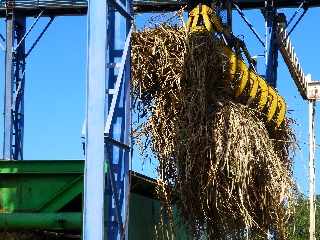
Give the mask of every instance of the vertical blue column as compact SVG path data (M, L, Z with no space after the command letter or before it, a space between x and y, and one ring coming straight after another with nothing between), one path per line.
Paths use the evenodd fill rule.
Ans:
M274 21L271 28L271 34L269 44L268 58L266 73L266 79L269 85L276 87L277 83L277 78L278 58L278 45L276 35L277 28L276 24L277 24L275 20Z
M23 160L23 143L24 121L24 96L25 74L25 42L23 38L26 31L26 18L22 16L17 16L14 14L13 9L9 9L7 18L6 19L6 37L5 84L4 118L4 135L3 154L3 158L7 160Z
M3 154L3 159L8 160L12 159L12 135L13 117L12 113L13 91L13 57L14 35L13 31L14 27L14 18L13 14L7 16L6 21L6 42L5 65L5 86L4 109L4 131Z
M17 45L14 52L14 86L13 111L13 144L12 142L13 149L12 153L15 160L23 160L23 147L24 125L24 99L25 77L25 63L26 65L25 56L25 43L24 36L26 32L26 17L16 17L14 27L15 37Z
M130 188L129 173L129 165L131 156L130 137L130 128L131 124L130 113L130 44L132 12L132 6L130 0L122 1L110 0L106 2L95 0L90 0L88 12L88 65L87 88L87 106L86 139L85 185L84 200L84 219L83 236L85 240L101 240L107 238L108 240L117 239L128 239L128 208ZM105 177L107 182L106 190L104 186ZM105 163L107 167L105 176L104 168Z
M274 87L276 87L277 83L277 79L278 57L278 50L277 35L276 37L277 31L277 11L275 7L273 5L273 1L268 0L267 5L265 11L265 16L267 23L267 28L269 42L268 44L269 48L267 54L266 78L268 84Z
M107 2L100 0L89 0L88 7L88 48L87 79L87 84L86 135L86 149L84 179L84 195L83 218L83 240L104 240L104 195L105 171L104 167L105 157L104 132L105 113L104 110L105 106L106 64L106 55L107 13Z

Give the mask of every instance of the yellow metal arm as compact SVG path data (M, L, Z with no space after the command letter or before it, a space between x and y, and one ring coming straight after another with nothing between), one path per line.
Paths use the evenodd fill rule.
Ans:
M286 104L283 98L272 87L268 85L264 79L255 72L250 55L246 48L245 43L239 39L233 36L231 32L224 28L222 23L219 18L215 13L213 9L203 4L198 4L189 14L189 18L187 24L187 29L189 33L206 32L204 31L221 33L226 37L233 40L235 49L242 49L248 61L250 67L236 54L227 46L223 47L224 55L229 59L229 68L227 72L225 81L233 81L236 83L231 85L235 86L234 96L237 98L245 99L245 104L256 104L259 111L266 113L266 120L275 122L276 127L280 127L285 118L286 110Z
M229 68L226 77L225 81L236 81L236 86L234 96L237 97L246 96L246 104L256 103L259 110L266 112L266 118L268 122L272 121L276 123L276 127L280 127L285 118L286 109L286 105L282 97L277 93L275 89L268 85L265 80L254 71L248 68L246 64L240 59L236 55L230 48L224 47L223 51L225 55L229 60Z

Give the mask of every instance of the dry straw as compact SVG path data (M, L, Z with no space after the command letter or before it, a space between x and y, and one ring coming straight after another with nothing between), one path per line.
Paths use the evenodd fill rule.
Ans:
M247 106L242 104L241 99L234 99L233 94L234 82L227 81L225 76L229 66L228 60L222 51L222 44L217 36L209 34L187 35L184 28L174 27L166 25L159 26L134 33L132 39L132 90L134 98L139 102L139 114L148 116L147 121L143 122L135 132L136 136L151 139L151 149L159 161L159 177L172 190L160 191L166 207L176 206L181 218L188 228L194 239L199 239L204 236L208 239L241 239L244 235L245 229L249 228L252 235L265 237L268 230L276 231L279 239L286 239L286 228L294 195L294 184L292 177L290 149L295 141L287 122L279 130L265 123L264 114L257 111L254 105ZM176 196L174 200L169 196Z

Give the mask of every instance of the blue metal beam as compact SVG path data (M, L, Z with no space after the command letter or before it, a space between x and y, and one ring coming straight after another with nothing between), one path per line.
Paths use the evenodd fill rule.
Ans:
M86 141L84 181L84 195L83 218L83 240L104 240L104 211L105 197L104 193L105 171L104 167L105 159L104 130L105 115L104 111L105 105L106 58L107 26L107 2L99 0L89 0L88 11L88 48L87 83L86 137Z
M43 36L48 29L50 25L51 25L55 18L56 17L50 17L50 19L43 29L38 36L34 42L28 50L25 56L26 59L30 54L32 51L36 46Z
M255 36L262 45L264 48L265 46L265 44L262 39L259 35L257 31L256 31L254 27L251 23L246 17L242 10L241 10L237 4L233 4L234 8L236 9L240 16L245 22Z
M133 0L135 11L139 12L162 11L172 11L179 10L181 7L186 5L189 0ZM265 6L265 0L233 0L241 9L263 9ZM274 3L275 8L293 8L297 7L306 0L275 0ZM307 2L309 7L320 7L320 0L309 0L305 2Z
M88 2L87 0L15 0L15 11L21 15L26 16L37 16L44 9L44 16L54 16L71 15L75 16L82 15L86 15ZM173 11L177 10L186 5L188 0L133 0L133 3L135 12L168 11ZM235 1L241 9L263 9L265 0L239 0ZM277 0L274 5L278 8L294 8L299 6L305 0ZM6 0L0 0L0 17L6 17L7 10L6 7ZM320 0L309 0L305 2L307 2L309 7L320 7Z

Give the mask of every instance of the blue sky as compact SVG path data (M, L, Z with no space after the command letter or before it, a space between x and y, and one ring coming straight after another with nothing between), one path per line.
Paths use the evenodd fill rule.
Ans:
M25 159L83 159L81 143L81 130L85 113L86 39L86 17L57 17L42 39L27 60L25 99L25 134L24 153ZM295 177L301 190L307 194L308 188L308 104L302 100L281 57L280 56L278 72L278 88L280 92L286 99L290 111L289 115L297 121L295 128L301 150L297 150L295 158ZM311 73L313 79L320 79L320 68L318 64L318 58L320 51L318 44L320 37L320 31L317 31L317 24L320 24L320 9L310 9L304 18L291 35L292 41L305 73ZM234 14L234 31L236 35L243 35L251 55L263 54L263 48L235 11ZM262 37L264 34L264 22L260 11L246 11L246 15L253 24ZM147 175L154 176L152 168L156 163L142 165L136 153L133 162L133 169ZM28 37L27 46L30 46L34 38L49 19L44 18L40 20L38 25ZM0 68L0 93L4 94L4 61ZM139 26L144 25L146 19L150 16L140 16L136 18ZM258 63L260 73L264 74L264 60L260 59ZM5 23L1 20L0 27L0 33L5 34ZM0 118L0 132L3 133L3 118ZM319 177L317 178L316 191L320 193ZM285 10L288 18L293 14L293 10ZM320 142L320 130L317 130L317 142ZM3 110L3 98L0 98L0 105ZM0 51L0 58L4 59L4 52ZM32 23L34 19L29 18L28 25ZM317 159L317 170L320 166L320 161ZM315 157L320 158L319 150ZM316 124L319 124L319 116ZM2 151L2 139L0 145ZM317 106L317 113L320 113Z

